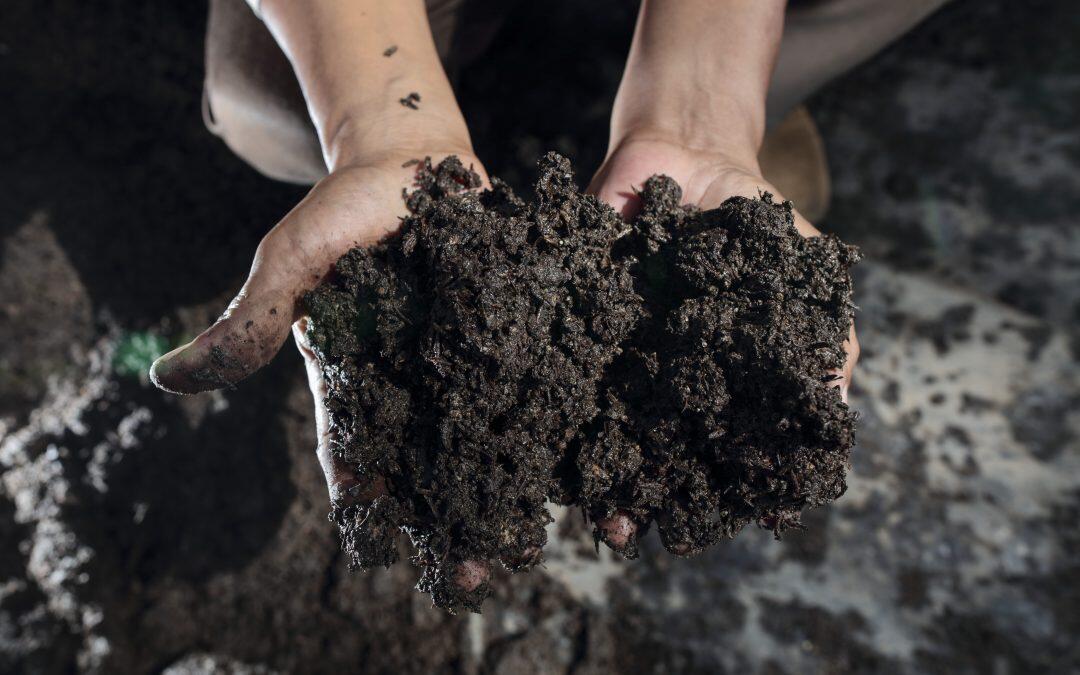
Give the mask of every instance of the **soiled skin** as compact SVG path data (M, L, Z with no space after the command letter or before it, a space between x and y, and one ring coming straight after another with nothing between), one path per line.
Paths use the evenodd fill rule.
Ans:
M454 158L422 166L401 233L374 247L354 249L339 260L333 278L304 298L310 318L307 337L323 373L333 456L353 471L355 485L378 485L365 499L335 501L332 512L353 565L364 568L395 563L397 531L409 533L424 571L420 585L440 607L478 609L487 592L488 560L500 560L511 570L527 569L541 560L550 501L579 506L598 526L595 534L629 557L636 555L636 537L655 521L669 551L692 554L755 521L778 532L797 525L800 509L832 500L844 491L844 469L853 440L854 418L826 373L840 369L852 314L849 268L858 254L831 236L805 239L795 229L790 205L736 197L710 212L680 206L682 190L670 179L656 176L645 183L640 214L629 223L597 198L579 193L566 159L552 154L543 159L533 201L525 204L498 180L479 193L480 178Z

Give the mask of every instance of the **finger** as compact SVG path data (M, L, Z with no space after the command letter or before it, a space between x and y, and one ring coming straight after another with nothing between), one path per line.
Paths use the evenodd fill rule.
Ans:
M801 235L806 238L813 238L821 235L822 233L812 224L796 209L793 211L794 221L794 225Z
M852 382L854 370L858 361L860 354L860 347L856 333L854 323L852 324L849 331L849 336L843 345L847 356L841 374L840 384L842 400L847 404L849 390Z
M631 221L641 210L642 203L638 192L631 185L621 189L614 187L606 186L596 193L599 200L611 206L624 220Z
M452 577L454 584L458 586L461 590L468 593L474 591L484 585L489 580L491 572L490 564L484 561L478 560L467 560L458 565Z
M368 569L389 566L397 560L397 537L400 514L396 501L388 493L386 482L381 476L364 477L334 449L335 441L330 426L325 404L327 389L318 361L307 339L307 318L294 323L293 334L298 348L304 359L310 388L314 399L317 440L317 456L326 481L330 502L330 520L337 525L343 552L347 555L350 568Z
M361 481L353 468L332 450L332 438L328 416L324 403L327 393L327 389L321 368L307 336L307 317L295 322L292 329L295 342L304 360L310 389L315 403L315 415L317 438L317 455L326 480L331 503L342 508L353 505L370 505L387 492L385 481L380 476L370 481ZM452 575L452 582L465 592L472 592L487 582L490 578L491 568L487 562L479 560L468 560L459 564Z
M417 169L414 165L405 165L386 171L360 167L337 172L324 179L260 242L246 283L219 320L191 342L157 359L151 369L151 380L162 389L177 393L192 393L230 386L263 366L277 353L299 315L299 300L328 274L336 260L350 248L375 242L397 227L401 216L405 216L405 203L400 199L401 191L414 183Z
M599 540L604 542L611 549L627 557L636 557L636 545L637 525L626 512L620 510L610 517L599 519L596 523L596 533Z
M854 370L860 354L860 348L853 323L851 324L848 338L844 341L843 346L845 353L845 360L842 368L829 372L834 377L829 384L840 389L842 401L847 403Z
M364 175L335 174L325 179L264 238L257 249L248 279L239 293L219 320L191 342L159 358L152 366L151 378L160 388L177 393L193 393L232 385L266 364L277 352L289 333L291 324L299 315L299 303L304 293L313 288L326 276L339 256L354 246L373 241L394 227L404 207L397 196L405 179L380 184Z
M793 212L792 210L793 223L797 231L805 238L812 238L821 236L821 231L817 228L806 218L802 214L793 203ZM752 198L757 198L759 194L766 192L773 194L774 203L782 203L788 200L772 185L762 180L756 189L758 194L748 194L740 195Z
M313 259L290 255L284 232L276 229L259 245L248 279L239 293L216 323L193 340L161 357L152 365L150 377L158 387L170 392L188 394L229 386L241 380L267 363L277 352L289 333L300 297L317 284L334 260L322 258Z
M307 318L302 318L293 324L293 334L296 345L304 360L309 385L314 403L317 441L317 457L324 474L331 503L369 503L386 491L384 481L371 481L363 485L356 476L356 472L339 456L332 452L332 442L328 414L324 403L327 395L327 389L321 368L307 338Z

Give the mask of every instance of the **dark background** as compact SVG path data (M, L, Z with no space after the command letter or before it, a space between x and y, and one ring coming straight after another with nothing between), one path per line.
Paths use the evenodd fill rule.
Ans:
M669 558L647 541L642 561L600 563L572 526L545 572L501 580L482 618L446 616L411 589L416 572L404 563L387 572L348 574L338 554L313 453L312 422L299 361L288 348L271 366L232 391L180 400L155 391L141 375L153 354L190 336L215 317L242 281L257 240L304 192L257 175L203 128L200 113L205 3L7 0L0 7L0 583L0 672L323 672L1065 672L1080 667L1078 590L1080 285L1080 129L1080 16L1067 1L956 0L893 47L815 96L809 105L825 139L834 180L834 206L821 226L863 247L869 256L859 275L860 332L865 352L852 402L864 414L849 493L833 507L808 514L808 530L777 543L765 532L746 532L729 545L687 561ZM459 74L457 88L486 167L519 187L529 181L536 156L551 148L571 156L584 182L606 150L608 116L636 10L630 1L520 3L485 57ZM569 571L575 558L604 572L580 588Z

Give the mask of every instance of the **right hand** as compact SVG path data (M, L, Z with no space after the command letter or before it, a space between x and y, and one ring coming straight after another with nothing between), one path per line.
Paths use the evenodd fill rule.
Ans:
M663 174L675 180L683 189L683 202L705 210L718 208L726 199L735 196L755 198L762 192L770 192L779 202L785 199L774 186L764 180L751 151L742 154L750 159L737 160L722 152L710 152L688 147L665 140L628 138L616 143L593 180L588 190L628 219L633 217L640 208L639 192L646 179L655 174ZM625 551L636 536L638 527L624 511L597 522L600 538L617 551ZM859 357L859 344L853 322L843 346L847 356L843 368L835 373L842 398L846 403L854 367ZM799 233L806 238L820 236L820 232L796 210L794 214L794 224Z
M289 333L291 324L300 318L298 303L304 294L322 282L338 258L353 247L373 244L399 227L401 217L407 214L401 191L412 187L416 168L403 166L407 161L430 156L435 163L450 154L457 154L466 165L483 172L478 160L468 151L451 149L387 153L375 160L343 166L318 183L302 201L263 238L258 247L246 283L216 323L187 344L157 359L150 372L156 386L173 393L190 394L234 385L270 361Z
M402 166L410 160L431 157L433 164L453 153L487 180L482 166L467 145L460 148L401 149L363 162L354 162L337 169L315 186L308 195L265 236L257 248L247 281L220 318L191 342L159 358L152 366L151 379L159 388L175 393L190 394L233 385L268 363L275 356L291 329L305 362L315 407L318 458L325 476L332 504L341 506L375 499L383 488L383 484L359 485L355 471L331 453L328 419L324 405L326 388L319 365L306 339L306 320L299 304L304 294L319 284L331 271L337 259L353 247L373 244L398 228L406 210L401 191L413 187L415 168ZM466 590L473 590L488 578L487 562L471 561L461 565L456 581Z

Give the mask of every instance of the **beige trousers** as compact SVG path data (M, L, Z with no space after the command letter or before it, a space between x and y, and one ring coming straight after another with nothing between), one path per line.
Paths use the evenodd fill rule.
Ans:
M241 0L211 0L206 45L206 80L204 92L204 115L208 128L249 164L269 177L296 183L312 184L327 173L319 143L291 66L257 15ZM784 34L768 98L768 117L770 126L826 83L878 52L949 0L792 0L786 14ZM505 1L427 0L429 17L436 44L445 61L463 60L473 56L460 47L485 45L498 28L498 19L473 20L469 10L476 10L476 16L492 17L509 3Z

